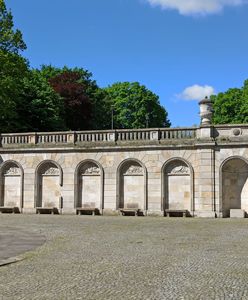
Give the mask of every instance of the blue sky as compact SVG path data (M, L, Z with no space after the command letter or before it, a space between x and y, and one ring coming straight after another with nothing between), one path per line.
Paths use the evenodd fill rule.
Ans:
M93 73L93 77L101 87L106 86L118 81L137 81L145 85L160 97L160 102L166 108L173 126L190 126L194 124L199 124L198 109L198 100L208 94L224 91L231 87L241 87L244 80L248 78L248 5L246 0L69 0L5 0L7 7L13 11L15 26L21 30L28 48L24 55L29 59L31 67L38 67L42 64L51 64L57 66L82 67L87 69Z

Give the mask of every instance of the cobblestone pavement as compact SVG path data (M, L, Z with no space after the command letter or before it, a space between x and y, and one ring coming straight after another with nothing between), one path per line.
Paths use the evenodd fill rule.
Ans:
M0 267L0 299L33 299L88 299L135 299L139 300L154 299L248 299L248 219L202 219L180 218L124 217L63 216L41 215L0 215L0 227L14 227L20 230L29 230L33 234L40 234L45 236L47 240L45 244L33 251L25 254L26 259L11 265Z

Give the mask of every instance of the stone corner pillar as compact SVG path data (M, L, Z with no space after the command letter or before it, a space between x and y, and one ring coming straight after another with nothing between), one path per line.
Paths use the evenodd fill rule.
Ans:
M213 126L209 125L209 126L204 125L206 126L200 127L197 129L197 133L196 135L198 139L211 140L212 140L213 136Z

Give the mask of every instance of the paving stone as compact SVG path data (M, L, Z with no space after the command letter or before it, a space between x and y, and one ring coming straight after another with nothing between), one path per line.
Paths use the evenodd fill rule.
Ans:
M47 242L32 252L25 254L26 259L16 263L0 268L0 299L23 299L27 300L32 299L90 299L133 299L137 300L180 299L188 300L197 299L248 299L247 219L213 219L133 217L121 217L34 215L3 215L0 219L0 228L15 228L21 232L30 232L30 234L45 236Z

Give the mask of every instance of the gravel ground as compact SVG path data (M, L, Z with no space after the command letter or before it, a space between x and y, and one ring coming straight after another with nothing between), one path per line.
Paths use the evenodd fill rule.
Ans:
M248 299L248 219L203 219L181 218L120 217L30 215L0 215L0 228L4 233L4 228L11 228L37 235L45 236L46 242L37 249L24 254L25 260L9 265L0 267L0 299L40 299L88 299L123 299L157 299Z

